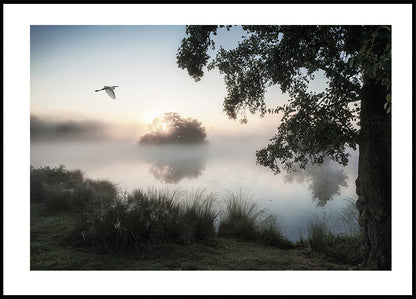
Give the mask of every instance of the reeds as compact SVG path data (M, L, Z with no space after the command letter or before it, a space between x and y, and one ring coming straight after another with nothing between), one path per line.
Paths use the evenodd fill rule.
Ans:
M258 209L257 205L248 194L244 192L240 189L238 193L229 192L226 196L224 201L225 207L221 216L218 232L219 236L232 237L246 241L258 241L265 244L275 246L284 249L293 248L294 244L285 237L278 225L276 217L267 213L265 209Z
M93 245L99 246L107 251L124 251L154 245L163 242L173 242L185 245L208 240L215 235L214 222L216 217L216 213L213 208L214 197L203 192L191 194L181 191L166 189L150 189L146 192L138 189L127 195L127 200L118 200L112 206L97 210L90 214L85 214L82 218L84 223L82 232L85 241Z
M312 250L323 253L338 262L355 265L361 263L360 245L361 247L361 236L358 224L358 211L356 211L354 200L349 200L348 204L338 215L334 215L331 217L325 214L312 216L308 224L308 234L306 242L309 244ZM336 226L340 227L344 230L340 233L333 233L331 228Z

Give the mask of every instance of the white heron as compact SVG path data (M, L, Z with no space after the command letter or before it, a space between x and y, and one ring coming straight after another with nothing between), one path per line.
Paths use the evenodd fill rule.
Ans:
M105 90L108 95L113 99L117 99L116 98L114 91L115 88L119 86L105 86L101 89L97 90L94 91L97 92L103 90Z

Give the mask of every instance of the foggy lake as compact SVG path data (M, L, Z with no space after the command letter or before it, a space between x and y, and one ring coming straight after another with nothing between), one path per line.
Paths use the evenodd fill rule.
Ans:
M73 141L39 141L31 143L31 165L35 167L64 165L70 170L81 169L86 177L94 179L107 179L118 185L122 190L131 191L138 188L146 190L150 187L179 189L189 191L203 190L215 194L219 204L227 192L243 192L249 194L259 207L278 217L278 221L287 237L293 241L298 240L301 235L305 236L307 224L313 215L334 215L347 205L347 199L356 199L355 187L358 165L358 153L350 150L351 156L347 168L328 160L321 166L314 166L289 174L283 171L275 176L270 169L256 164L255 152L261 148L265 143L248 142L247 140L225 142L215 141L205 145L180 145L158 146L140 145L136 142L128 141Z

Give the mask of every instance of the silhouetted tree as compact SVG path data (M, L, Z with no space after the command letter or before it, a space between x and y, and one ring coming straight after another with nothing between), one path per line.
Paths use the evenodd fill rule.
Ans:
M360 214L359 218L363 239L362 247L363 267L369 269L391 269L391 116L390 112L391 102L391 26L242 26L247 33L235 49L227 50L220 48L214 60L208 65L208 69L217 68L224 77L228 93L224 101L224 111L232 120L241 115L243 123L247 121L245 111L265 113L283 113L281 123L270 144L257 152L257 161L262 165L269 167L277 174L281 168L290 171L295 164L304 167L308 163L322 163L325 155L345 166L348 162L347 146L355 149L359 145L359 174L356 182L358 198L357 204ZM186 26L187 37L183 39L177 54L178 67L185 69L197 82L203 75L203 67L207 65L209 57L207 52L210 47L215 48L210 33L216 34L218 26ZM264 99L266 87L279 84L281 91L290 95L289 103L278 107L267 108ZM320 93L308 91L308 84L318 70L323 72L328 81L326 89Z
M175 143L180 144L203 143L205 142L206 134L205 129L202 125L202 123L195 119L189 118L186 119L182 117L177 113L173 112L169 113L166 113L159 117L155 118L152 124L152 132L149 133L141 137L139 143L142 144L164 144Z

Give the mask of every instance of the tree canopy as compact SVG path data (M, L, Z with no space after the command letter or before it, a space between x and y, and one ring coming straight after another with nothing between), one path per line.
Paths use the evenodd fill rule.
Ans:
M180 144L203 143L205 142L206 134L205 129L202 125L202 123L195 119L189 118L185 119L176 112L171 112L169 113L165 113L161 116L155 118L152 123L152 131L149 133L141 137L139 143L142 144L166 144L173 143Z
M321 164L326 156L343 165L347 165L349 154L344 150L348 147L356 149L359 134L360 94L364 81L374 80L388 89L385 106L386 112L390 112L390 85L391 53L390 42L391 38L389 26L241 26L247 33L235 49L226 50L220 46L215 58L209 62L208 49L216 47L210 35L216 34L218 29L224 26L187 26L186 32L188 36L183 40L177 54L177 62L179 67L188 71L189 75L197 82L204 75L203 69L206 65L209 69L217 68L223 76L228 90L223 104L224 112L233 120L239 119L243 123L247 122L247 111L253 114L258 112L262 115L269 113L282 113L281 124L267 146L256 153L258 163L269 167L277 174L282 168L289 171L298 166L304 168L308 162ZM267 87L277 84L290 98L289 103L280 106L266 107L265 94ZM318 72L323 73L328 83L323 91L317 92L308 90L308 85ZM225 26L229 31L231 26Z

